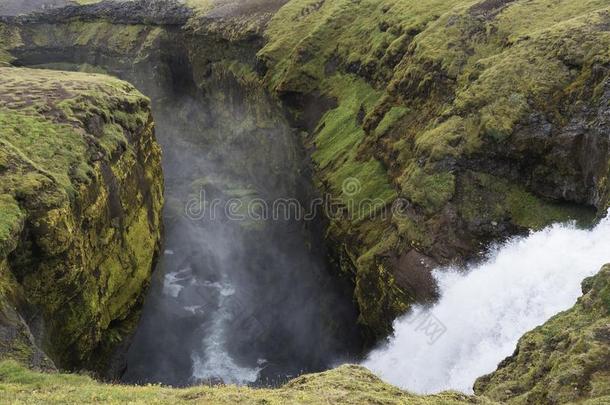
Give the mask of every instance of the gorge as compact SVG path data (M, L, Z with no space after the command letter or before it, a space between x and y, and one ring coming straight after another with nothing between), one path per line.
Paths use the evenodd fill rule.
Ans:
M511 354L521 335L574 304L583 278L593 276L610 259L605 248L609 189L608 6L605 1L433 1L424 6L412 1L349 0L137 1L30 3L25 11L8 2L0 20L1 110L0 268L3 315L0 324L0 358L15 359L37 370L89 371L102 381L180 386L229 384L277 388L252 390L227 387L158 391L185 400L231 403L233 394L246 400L297 401L320 404L325 393L341 402L355 401L443 403L560 403L609 396L606 331L607 267L583 285L583 296L573 309L548 321L550 335L526 334L521 341L530 342L477 381ZM562 363L573 365L568 376L553 363L541 365L535 375L568 382L572 390L551 390L519 376L550 344ZM53 376L31 375L12 362L0 365L0 381L16 401L25 380L52 381ZM77 379L86 392L105 392L111 402L156 392ZM360 367L345 366L316 375L312 373L362 361L385 380L421 395L452 389L463 391L421 397L387 386ZM328 199L339 208L304 219L290 210ZM286 204L279 220L261 220L261 201L271 207L280 200ZM421 319L437 321L442 335L433 341L417 326ZM552 325L572 316L583 332L559 333ZM578 340L579 354L562 350Z

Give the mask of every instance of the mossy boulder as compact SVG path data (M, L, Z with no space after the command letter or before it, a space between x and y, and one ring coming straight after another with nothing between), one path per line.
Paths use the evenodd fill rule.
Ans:
M149 100L128 84L105 76L0 67L0 125L0 256L2 284L0 302L4 307L17 310L11 316L30 330L38 346L61 368L71 369L85 367L102 370L121 341L129 335L151 275L160 240L163 183L160 162L160 149L155 140Z
M573 308L554 317L543 325L528 333L520 339L516 350L512 356L504 360L496 371L477 380L475 387L476 393L505 403L514 404L607 403L610 399L610 265L606 265L596 276L587 279L582 283L583 295Z

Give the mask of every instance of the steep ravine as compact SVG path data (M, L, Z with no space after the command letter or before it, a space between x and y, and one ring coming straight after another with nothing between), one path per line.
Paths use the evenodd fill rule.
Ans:
M298 198L304 207L313 197L313 189L306 176L307 166L298 135L286 123L281 112L264 93L239 82L231 72L220 71L204 95L178 96L181 90L165 97L156 110L159 139L165 151L164 166L166 178L165 252L128 358L125 382L162 382L178 386L211 380L240 384L274 384L303 372L327 369L337 361L355 360L361 350L359 332L356 327L356 312L347 286L332 273L327 262L319 224L291 216L280 220L257 219L257 214L266 215L255 201L268 202L270 216L274 201L284 198ZM232 214L225 212L233 206Z
M216 78L212 71L227 70L258 86L267 88L290 111L289 118L309 135L303 139L311 157L316 188L346 209L328 219L326 237L334 262L353 282L360 323L370 343L389 334L394 317L405 312L413 303L429 301L437 295L429 270L437 265L462 264L479 257L487 244L567 219L576 219L586 224L605 214L608 203L608 144L604 135L607 68L605 58L604 5L597 0L553 14L546 7L531 7L537 18L528 18L528 8L515 1L504 7L482 2L480 8L442 2L425 11L410 2L366 1L354 7L347 2L275 1L270 0L227 6L218 1L203 9L192 9L171 1L112 3L56 10L40 16L6 21L3 38L12 63L28 65L53 62L57 55L67 55L79 64L90 62L146 88L138 79L152 77L159 82L171 77L203 89ZM356 182L356 196L345 192L345 186ZM581 41L588 53L570 46ZM504 80L518 83L513 92Z
M1 59L11 64L63 69L101 70L129 80L154 99L167 150L180 143L182 155L168 158L182 173L186 155L197 149L188 138L177 141L175 121L189 123L178 135L206 133L204 165L191 171L190 180L172 190L166 209L169 239L174 223L205 240L214 234L206 260L231 263L265 256L270 244L291 248L312 244L297 262L313 269L328 245L333 268L350 279L361 328L369 344L391 332L393 320L417 302L427 304L439 295L430 271L440 265L461 266L480 257L489 243L573 218L587 225L606 213L608 202L608 7L603 1L571 2L529 1L432 2L422 9L416 2L291 0L250 2L241 7L218 5L195 11L172 2L133 2L121 6L106 4L57 10L40 16L4 20L0 27ZM267 198L299 189L298 198L305 203L318 193L330 194L343 207L341 213L321 221L325 232L308 228L300 235L285 239L283 231L303 228L298 224L275 224L264 240L256 223L239 223L238 233L247 237L239 243L224 243L235 240L233 226L211 229L180 217L185 197L197 197L203 189L225 200L237 194L240 199ZM146 322L146 314L168 314L182 306L157 302L153 297L190 295L215 290L211 306L229 305L238 290L233 282L215 280L206 267L192 268L202 247L184 242L184 233L174 237L178 247L166 249L141 329L163 338L157 326ZM268 355L255 359L241 336L222 336L227 317L197 318L197 308L188 307L195 320L208 322L217 334L192 336L206 347L229 347L230 359L217 359L231 376L242 375L241 383L252 379L259 368L272 371L264 379L292 373L267 367ZM192 362L205 372L163 381L179 384L187 379L219 381L224 376L206 373L211 363L203 355L187 356L172 344L169 351L159 350L160 343L138 334L129 356L165 366L165 355L185 364ZM283 174L311 167L297 163L309 155L312 171L291 179L263 169L278 165ZM362 218L352 202L381 201L372 214ZM277 128L272 145L262 143L256 128ZM175 377L142 376L128 367L126 377L132 381ZM189 286L183 281L195 273L211 283ZM261 287L294 285L294 279L283 284L273 277ZM173 318L172 328L188 324L190 316ZM274 146L283 157L292 149L297 160L276 159ZM267 344L285 340L284 336L263 337ZM482 389L501 398L502 394L492 385ZM233 160L228 150L249 150ZM300 134L308 150L305 155L296 141ZM355 323L348 309L344 318L352 327ZM600 390L584 390L586 395L605 395ZM329 364L313 363L307 369L325 368ZM296 125L303 133L293 133L288 124ZM236 116L240 118L239 126L227 123ZM222 167L223 177L208 167ZM232 273L240 283L245 274ZM555 333L551 343L565 338ZM321 306L315 310L332 318ZM331 340L321 352L336 345ZM177 264L175 256L188 260ZM370 379L360 374L357 381Z
M280 106L258 86L255 75L240 77L252 64L257 46L257 37L240 40L223 49L223 40L209 36L196 39L166 25L156 28L146 25L121 25L122 9L113 25L106 22L60 23L51 16L21 28L22 47L15 51L13 64L55 69L104 71L129 80L152 97L158 137L164 151L163 167L166 179L166 197L164 250L136 333L126 358L118 357L105 375L133 383L160 382L173 385L186 385L208 380L235 383L276 384L301 373L324 370L339 362L356 361L363 348L347 279L343 281L328 263L319 215L306 221L292 211L294 205L287 206L285 211L273 212L274 202L289 199L307 209L316 193L310 181L308 165L298 132L290 127ZM256 200L268 202L268 215L279 214L280 220L254 220L246 205ZM238 201L243 219L227 219L225 209ZM71 41L93 33L89 43L74 47ZM214 212L207 212L207 204L219 202ZM109 48L120 37L124 48ZM178 8L176 20L188 13ZM221 49L222 53L214 56L210 51ZM172 19L170 10L163 18ZM51 39L39 44L39 38ZM233 56L241 59L229 62Z

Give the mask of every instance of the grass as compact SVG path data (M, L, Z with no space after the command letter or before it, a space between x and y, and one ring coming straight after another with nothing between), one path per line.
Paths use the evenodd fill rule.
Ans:
M452 173L446 172L439 172L427 173L417 166L413 166L407 171L402 179L402 192L410 201L429 213L433 213L437 212L450 201L455 192L455 177Z
M14 245L14 240L17 234L20 232L23 225L24 215L19 206L12 196L7 194L0 194L0 259L8 255L9 247Z
M489 401L460 394L448 393L431 396L418 396L409 394L384 383L362 367L354 366L345 366L320 374L303 376L278 389L255 389L230 386L204 387L177 389L151 385L141 387L101 384L85 376L58 374L43 374L30 371L13 362L2 362L0 366L0 393L2 400L15 404L23 403L34 404L52 403L75 404L97 403L114 404L178 404L203 403L212 405L231 404L261 404L278 405L290 403L307 404L348 404L358 405L367 403L384 404L409 404L413 405L442 404L450 405L467 404L492 404Z
M594 210L574 204L558 203L542 199L529 192L522 186L510 182L504 179L482 173L470 173L463 179L459 193L458 202L461 215L468 220L473 221L477 220L487 222L501 222L508 216L514 224L527 229L541 229L551 223L573 220L583 224L587 224L593 221L595 215Z
M394 1L364 0L356 3L346 0L327 2L316 0L293 0L283 7L274 17L267 31L269 41L260 53L263 58L272 62L273 69L270 73L270 81L274 87L281 89L289 88L303 91L308 89L289 82L294 78L301 77L305 71L311 78L310 82L320 82L324 75L324 65L333 55L337 55L348 64L368 65L372 62L379 78L392 73L382 62L386 49L396 50L406 31L414 27L422 27L440 12L450 9L452 3L439 0L429 1L425 5L412 1ZM304 61L303 55L312 55Z
M0 125L3 129L2 143L6 147L20 154L20 157L41 173L47 174L64 187L74 192L70 175L70 169L73 168L80 172L87 173L87 162L82 159L86 152L87 147L82 135L66 124L55 124L48 121L43 117L21 112L6 111L0 111ZM20 153L16 151L27 151L27 156L24 152Z
M132 87L104 76L75 73L56 73L49 71L1 68L0 85L4 95L0 99L0 126L3 131L0 140L6 150L41 175L55 182L72 196L79 184L89 183L92 173L91 155L91 143L98 144L103 156L109 156L118 148L127 145L123 129L133 130L145 124L147 100ZM94 116L103 118L99 123L97 139L83 130ZM123 115L115 111L117 104L126 102L135 106L136 113ZM12 184L17 189L21 188L18 178L11 179L5 181L5 188Z
M376 159L361 159L358 155L358 148L365 139L365 132L357 121L357 115L366 113L378 99L380 94L363 81L356 78L337 75L328 79L332 89L330 93L338 99L339 107L330 111L322 118L313 141L315 149L312 156L324 182L328 184L334 195L340 195L342 200L346 204L350 203L353 207L357 207L366 202L375 200L390 203L396 196L395 192L390 185L384 169ZM356 181L358 190L353 194L345 192L344 186L351 181ZM360 215L352 215L357 221Z

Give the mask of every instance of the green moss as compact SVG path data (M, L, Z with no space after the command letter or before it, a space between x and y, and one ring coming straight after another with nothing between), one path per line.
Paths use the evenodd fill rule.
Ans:
M437 0L421 5L416 2L366 0L355 3L348 0L325 2L314 0L292 0L275 14L266 32L268 42L259 54L273 67L267 76L273 87L281 90L308 91L318 87L325 74L325 64L330 58L337 57L343 62L355 66L364 66L380 79L391 72L384 62L384 56L392 56L400 46L397 42L404 32L422 27L439 13L453 7L449 3Z
M417 135L415 142L415 152L416 156L424 156L433 161L438 161L450 157L455 158L459 157L465 153L475 150L480 146L480 141L478 137L468 136L466 134L474 134L478 133L476 128L472 123L457 116L453 116L446 121L431 129L422 132ZM408 156L402 160L408 162L414 156ZM401 150L400 145L395 145Z
M0 66L5 66L14 59L12 53L21 46L25 45L33 47L60 49L94 49L111 58L117 58L117 62L121 63L128 59L136 65L149 59L150 54L154 47L158 47L162 36L167 35L167 30L161 26L145 24L116 24L105 19L91 20L70 19L62 23L43 23L32 25L0 25ZM79 65L66 62L51 63L43 66L49 68L67 68L71 71L82 69ZM102 73L99 67L93 67L85 65L84 70L93 70L97 73Z
M324 183L328 184L334 195L340 196L342 202L351 210L350 215L356 221L366 216L372 216L375 212L393 201L397 194L389 183L386 172L381 164L375 159L362 160L358 155L358 147L365 139L364 131L356 118L369 110L379 97L379 93L361 80L354 77L344 76L334 76L328 80L332 87L331 94L339 100L339 107L330 111L323 117L313 140L315 150L312 156Z
M445 172L428 174L423 170L418 167L413 167L403 175L401 183L402 190L404 194L410 201L424 209L427 213L431 214L441 209L453 196L455 192L455 176L451 173Z
M407 244L421 251L428 251L432 246L434 242L434 238L430 233L426 231L426 227L419 222L417 220L406 215L395 215L392 219L399 235L405 240Z
M21 44L21 40L18 29L9 25L0 22L0 67L4 66L8 66L13 59L13 57L8 50L20 45Z
M391 324L396 317L408 310L409 306L412 302L410 298L396 285L392 274L392 270L383 264L378 264L364 263L364 266L359 268L354 294L360 309L359 322L381 336L391 333Z
M462 180L460 192L459 213L468 221L501 222L508 217L515 224L527 229L540 229L555 222L574 220L584 224L590 223L595 215L592 210L581 206L555 202L538 198L523 187L500 178L482 173L471 173Z
M383 118L377 126L375 130L375 136L379 137L385 135L394 125L398 123L400 119L404 117L409 111L406 107L400 106L393 106L384 116Z
M322 119L315 137L315 150L313 157L318 165L323 169L333 162L342 160L346 155L355 151L364 137L364 132L356 119L361 109L365 112L371 108L382 94L375 90L364 81L355 77L338 75L329 79L328 83L331 87L329 93L338 99L339 106L326 114Z
M245 87L260 86L261 84L259 77L256 73L251 66L236 60L229 60L220 62L221 69L225 69ZM215 68L218 69L218 66Z
M82 75L74 74L71 81L59 82L53 78L62 77L49 72L6 68L2 72L3 77L0 86L7 95L0 103L0 123L4 130L0 143L12 153L17 154L21 160L30 165L39 173L55 181L73 196L78 185L90 181L92 166L88 156L95 153L91 148L91 142L100 145L105 156L110 156L117 148L127 145L123 129L132 130L142 126L147 118L145 110L136 109L137 113L129 114L120 113L110 114L118 102L147 106L147 101L142 102L141 96L131 87L122 82L96 75ZM100 132L96 139L79 128L75 128L74 124L85 126L94 117L100 118ZM62 92L75 93L71 98L67 98L54 103L47 99L48 95L55 97L61 96ZM32 81L36 87L26 90L27 86L32 86ZM105 86L103 90L99 87L103 82ZM55 119L48 119L51 114Z
M136 403L169 404L204 403L213 405L230 404L284 404L288 403L313 404L327 403L353 405L367 403L373 403L386 405L397 404L409 404L416 405L439 404L453 405L464 404L492 404L487 400L456 393L446 393L428 396L418 396L407 393L384 383L362 367L354 366L343 366L338 369L319 374L303 376L292 381L278 389L255 389L230 386L206 387L197 387L185 389L173 389L152 385L140 387L100 384L85 376L58 374L42 374L29 371L13 362L2 362L0 366L0 389L3 393L3 398L11 402L80 404L84 403L101 402L109 404Z
M14 248L13 241L23 225L24 215L14 198L7 194L0 194L0 260L7 256L10 245Z
M5 147L19 151L27 151L27 155L20 152L21 157L44 174L50 176L61 185L73 193L74 191L69 174L69 168L73 167L86 172L86 163L80 158L85 154L87 146L83 138L70 125L58 125L48 121L45 118L24 112L4 111L0 110L0 125L4 128L3 136L1 141Z
M199 11L205 11L211 8L212 4L210 0L185 0L185 4Z
M145 25L115 25L108 21L86 21L74 20L63 24L44 24L31 31L31 41L38 46L43 46L50 43L63 43L83 47L101 47L118 55L131 53L136 59L144 44L148 44L162 32L161 28Z

